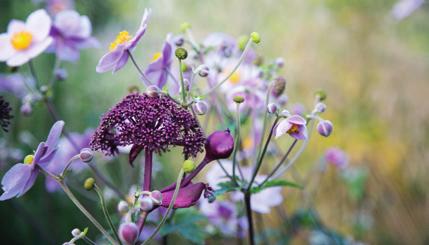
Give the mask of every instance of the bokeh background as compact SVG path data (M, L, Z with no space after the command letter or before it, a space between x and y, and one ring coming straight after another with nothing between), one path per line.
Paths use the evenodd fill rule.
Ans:
M56 87L54 100L70 130L82 132L89 127L96 128L100 115L127 93L128 87L141 83L131 64L116 74L96 74L95 66L119 30L127 29L132 32L137 27L145 7L152 7L153 13L148 32L136 51L140 63L147 64L155 51L160 49L167 32L177 32L182 21L191 22L196 38L200 40L212 32L225 32L236 37L257 30L263 40L256 50L268 58L284 57L285 61L284 76L288 79L287 92L291 102L302 102L311 108L314 90L324 89L328 93L326 118L335 123L334 134L326 140L315 136L297 164L296 171L303 174L320 158L328 147L335 146L342 148L349 155L350 165L364 171L365 178L352 194L346 180L332 169L328 169L318 187L314 205L325 224L340 233L370 244L429 244L429 207L428 186L429 105L427 98L429 91L429 6L426 2L421 8L402 20L395 19L390 12L397 0L337 0L315 1L290 0L286 1L268 0L207 1L187 0L174 1L160 0L146 1L76 0L76 9L91 18L95 35L101 43L101 48L84 50L78 63L65 65L69 74L68 79ZM69 231L74 227L86 225L83 216L60 194L47 194L44 190L43 180L39 180L35 188L22 198L0 203L1 240L9 244L57 244L69 239ZM16 111L12 132L30 131L36 139L43 139L52 123L43 107L35 106L32 117L19 116L19 101L14 101ZM25 19L39 4L28 0L0 0L0 32L4 32L10 18ZM43 78L47 78L54 59L47 54L36 59L36 67ZM286 191L284 204L286 211L300 208L299 193ZM25 150L32 149L21 144L21 134L7 135L9 141ZM267 215L262 218L273 227L283 222L277 215ZM2 163L2 174L13 163ZM298 235L294 243L305 243ZM7 68L1 64L1 71L8 72Z

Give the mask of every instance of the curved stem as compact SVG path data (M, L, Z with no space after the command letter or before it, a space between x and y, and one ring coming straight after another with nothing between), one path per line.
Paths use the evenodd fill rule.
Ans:
M107 210L104 198L99 188L95 183L94 187L95 187L94 189L97 194L99 198L103 213L110 227L113 232L116 239L119 243L121 245L122 245L122 243L118 235L118 233L110 217L108 210Z
M127 51L126 51L131 59L131 60L133 64L136 68L141 77L149 83L147 84L153 84L147 77L144 73L140 67L137 63L132 54L128 49Z
M148 239L144 241L143 245L147 244L150 241L156 236L162 226L166 221L168 218L168 216L174 205L180 189L180 183L183 177L184 174L183 167L180 171L180 172L176 181L176 186L171 200L167 210L163 218L158 225L154 231Z
M249 38L243 51L237 63L230 73L220 82L218 83L206 93L202 96L204 97L213 92L227 81L235 72L239 67L243 61L250 47L252 42L250 38Z
M279 120L279 117L277 117L274 122L271 128L270 132L266 141L263 149L257 163L251 179L247 188L246 192L249 192L255 179L258 172L262 164L262 160L264 159L268 146L270 142L276 125Z
M249 229L248 235L249 239L249 243L250 245L254 245L255 243L254 228L253 223L253 219L251 207L251 194L250 192L246 192L244 198L246 213Z
M69 160L66 165L62 171L60 175L61 178L64 178L65 176L65 174L68 169L75 160L79 159L79 155L80 154L76 155L69 159Z

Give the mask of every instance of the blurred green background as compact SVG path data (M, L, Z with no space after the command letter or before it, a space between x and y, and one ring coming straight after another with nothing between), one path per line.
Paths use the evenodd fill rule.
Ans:
M335 230L371 244L427 244L429 240L428 164L429 126L429 105L427 98L429 91L429 8L427 4L402 21L395 20L390 13L395 0L342 0L310 1L294 0L283 1L269 0L206 1L188 0L174 1L160 0L146 1L76 0L76 8L82 14L88 15L93 23L94 33L101 43L100 49L83 50L78 64L65 64L70 77L56 87L55 101L70 130L82 132L88 127L96 127L100 115L127 93L129 85L139 85L138 76L131 65L113 75L109 73L96 74L95 66L119 30L128 29L131 33L138 27L145 6L153 9L148 31L135 52L141 64L148 64L154 52L160 49L167 32L177 32L182 21L191 22L196 39L201 40L210 32L225 32L237 37L255 30L260 33L263 41L256 50L268 58L284 57L285 61L284 76L288 79L287 93L291 102L301 102L310 107L313 99L313 92L319 89L327 90L327 118L334 122L335 128L333 135L328 140L315 136L296 167L303 174L314 161L321 156L327 147L339 146L350 155L350 165L364 167L369 172L363 195L358 201L346 196L344 183L331 171L323 178L315 202L323 221ZM7 244L57 244L69 239L69 232L72 228L86 226L85 218L72 206L67 205L64 196L59 193L52 195L44 191L43 181L39 180L35 188L22 198L0 204L0 220L2 243ZM23 19L38 7L30 1L0 0L0 32L4 32L10 18ZM38 138L43 139L52 123L43 107L38 106L31 117L16 117L15 129L27 129ZM37 69L49 71L53 61L51 54L35 59ZM285 207L291 211L301 206L286 192ZM275 226L282 221L273 215L265 218ZM364 226L356 221L363 213L367 220ZM42 78L50 75L41 72ZM2 72L8 70L1 65ZM296 243L302 243L298 237Z

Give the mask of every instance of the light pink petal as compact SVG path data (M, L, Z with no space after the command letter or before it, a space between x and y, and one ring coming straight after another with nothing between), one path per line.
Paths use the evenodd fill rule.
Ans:
M291 123L298 125L304 125L306 124L306 120L302 117L298 115L293 115L287 118L287 120Z
M17 67L22 65L28 62L30 59L26 53L24 52L16 52L13 56L8 59L6 64L11 67Z
M50 46L53 41L54 40L50 37L49 37L44 40L38 43L34 43L31 47L24 51L26 54L30 59L34 58L40 54L44 51Z
M37 10L29 15L26 22L26 26L27 30L31 32L33 35L34 41L40 41L45 39L49 34L51 27L52 22L51 19L45 10L41 9Z
M80 29L78 33L77 32L77 36L84 38L86 38L90 37L92 30L91 23L88 17L86 16L81 16L80 19Z
M124 50L123 45L119 46L114 50L114 51L106 53L99 61L99 62L97 65L96 70L98 73L102 73L113 69L116 65L116 64L121 57L125 51Z
M284 119L277 125L275 134L275 138L277 138L287 133L287 132L292 126L293 125L289 123L287 119Z
M14 19L9 22L8 27L7 33L10 35L14 35L12 34L19 32L26 30L26 26L24 22L20 20L16 20Z
M10 39L8 34L4 33L5 34L0 34L0 61L5 61L9 59L10 57L14 55L16 51L15 50L12 46L10 42Z

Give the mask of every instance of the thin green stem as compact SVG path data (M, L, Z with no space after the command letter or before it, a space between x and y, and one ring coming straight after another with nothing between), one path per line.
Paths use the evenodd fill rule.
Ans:
M237 161L236 157L240 144L240 103L236 103L236 128L235 132L236 140L232 158L233 162L232 167L232 174L233 182L237 185L238 185L236 179L236 167Z
M269 86L267 90L267 92L265 100L265 110L263 120L263 125L260 142L259 145L260 146L258 150L258 154L256 159L259 159L262 149L263 142L267 125L268 113L267 106L268 106L271 90L271 86Z
M150 80L144 73L140 67L137 63L132 54L128 49L127 51L126 51L131 59L132 62L135 67L142 78L148 82L149 84L153 84Z
M79 159L79 155L80 154L76 155L69 159L69 160L66 165L62 171L60 175L61 178L64 178L66 173L66 172L71 165L75 160Z
M110 227L113 232L116 239L119 243L121 245L122 245L122 243L118 235L117 229L114 226L108 211L106 207L105 201L103 196L99 187L95 184L94 187L95 187L94 189L98 196L100 200L100 204L105 217Z
M184 171L183 168L181 169L176 182L176 186L171 200L167 210L164 216L149 238L148 239L144 241L142 245L144 245L150 242L157 234L162 226L166 221L170 212L174 206L174 205L180 189L180 184L182 179L184 175Z
M280 118L278 117L277 116L271 128L270 132L266 141L264 147L258 160L254 171L251 179L247 188L246 192L249 192L255 179L258 172L262 164L262 162L264 158L269 144L271 140L272 136L274 132L275 127Z
M239 67L243 61L250 47L252 42L250 38L249 38L243 51L236 65L235 66L227 76L213 87L206 93L202 96L204 97L213 92L227 81L235 72Z
M187 104L186 99L186 90L184 82L182 67L182 63L181 59L177 59L179 60L179 71L180 79L181 91L182 101L182 105L186 105Z
M30 72L34 79L35 79L36 87L37 89L40 84L40 81L36 73L32 60L30 59L28 63L29 64Z

